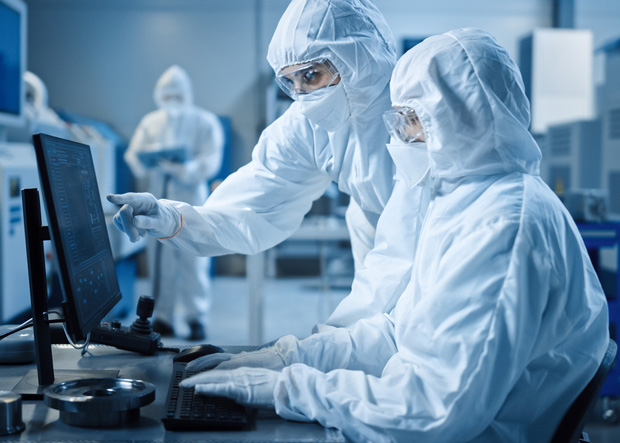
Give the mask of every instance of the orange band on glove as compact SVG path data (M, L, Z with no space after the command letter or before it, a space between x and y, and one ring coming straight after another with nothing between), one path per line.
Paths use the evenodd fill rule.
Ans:
M179 233L183 226L183 216L184 215L180 214L181 218L181 225L177 231L172 235L171 236L158 238L158 240L161 240L170 239L174 237Z

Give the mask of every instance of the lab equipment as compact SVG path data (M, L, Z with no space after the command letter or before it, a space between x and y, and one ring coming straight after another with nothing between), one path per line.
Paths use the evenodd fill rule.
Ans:
M8 391L0 391L0 436L10 435L19 433L25 429L25 425L22 419L22 400L20 395L14 392Z
M131 173L123 160L123 153L127 146L127 141L118 132L105 122L60 109L57 114L66 122L70 136L65 138L88 145L91 151L99 189L99 193L102 198L102 206L105 214L114 213L116 209L111 203L106 200L105 196L112 193L129 191L133 187Z
M90 148L86 145L37 133L34 138L39 174L49 221L49 227L42 225L39 195L36 189L22 189L24 217L26 229L26 240L37 366L36 370L29 371L14 390L30 398L41 398L43 387L51 385L61 375L60 371L54 372L51 350L48 319L48 307L43 250L43 241L51 238L62 285L64 298L62 309L68 333L74 341L85 340L90 332L121 298L96 179ZM86 371L62 372L64 380L82 378L116 377L118 371L101 371L94 375Z
M607 220L608 196L607 190L601 189L571 189L565 193L563 201L569 212L576 222L603 222Z
M559 124L579 120L590 120L595 118L593 76L593 32L588 29L539 28L519 41L519 64L527 96L531 103L531 131L538 134L546 131L549 125Z
M166 429L180 431L230 429L242 429L248 427L252 422L254 415L254 411L226 398L215 396L208 396L197 394L193 388L183 388L179 386L182 380L199 373L185 368L189 363L197 358L214 353L221 353L222 349L212 345L200 345L183 350L173 358L173 369L166 399L166 411L162 421Z
M137 312L138 318L134 321L130 327L124 327L119 320L108 322L104 322L92 329L90 338L91 342L109 345L117 348L149 355L154 354L161 346L159 333L153 331L152 327L148 318L152 316L154 305L154 298L146 296L141 296L137 305Z
M620 39L615 39L601 48L605 58L605 83L601 89L601 103L600 110L602 122L602 188L608 191L609 198L608 217L612 220L620 220L620 86L616 80L620 75Z
M96 428L116 427L137 420L140 414L140 408L153 402L155 398L155 386L151 383L139 380L116 378L95 378L71 380L57 383L46 388L44 392L45 404L49 407L60 411L59 415L62 422L68 425L74 426Z
M27 263L22 207L21 188L39 188L39 180L37 172L36 160L32 146L28 144L6 143L0 143L0 323L21 323L29 312L30 308ZM45 221L45 214L41 215Z
M24 108L25 98L23 76L26 71L27 6L22 0L0 0L0 29L2 29L2 39L0 39L0 75L0 142L4 139L3 126L23 126L25 121Z
M600 189L602 185L601 177L602 159L602 123L600 119L585 120L549 125L546 137L546 151L541 164L541 174L547 177L546 181L550 187L562 199L569 190L586 189Z
M29 363L35 360L34 334L32 328L28 328L17 334L9 335L0 341L0 364L22 364ZM2 325L0 328L0 335L9 332L20 325Z

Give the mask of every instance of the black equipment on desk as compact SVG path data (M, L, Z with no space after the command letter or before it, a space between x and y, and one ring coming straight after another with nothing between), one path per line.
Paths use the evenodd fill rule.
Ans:
M175 362L174 364L165 405L166 405L165 415L162 421L166 429L178 431L189 430L239 430L250 426L254 417L254 411L230 399L214 396L207 396L200 394L196 394L193 388L189 389L178 387L181 381L196 373L185 371L186 362Z
M123 327L119 321L105 322L100 325L93 328L91 332L91 342L109 345L117 348L149 355L155 354L160 346L160 334L153 331L152 327L148 318L152 316L154 308L154 301L153 297L141 296L137 306L137 313L138 317L129 328Z
M43 193L49 226L42 225L39 191L35 189L23 189L22 194L35 344L37 371L29 372L14 389L26 399L43 397L43 388L59 381L81 378L116 377L119 371L54 371L51 347L45 265L44 241L51 239L59 273L64 298L62 308L68 333L74 341L83 340L121 298L114 262L111 249L90 147L83 144L43 134L34 134L33 139L41 186Z

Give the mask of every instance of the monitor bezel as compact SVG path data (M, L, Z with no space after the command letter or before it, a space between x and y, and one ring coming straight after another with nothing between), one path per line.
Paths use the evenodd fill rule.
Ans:
M77 305L77 298L74 293L67 260L67 256L61 236L59 218L56 209L56 203L51 188L52 184L48 173L47 164L49 159L47 153L47 145L49 141L57 143L59 142L79 150L86 150L91 161L93 174L95 170L90 147L84 144L44 134L35 134L33 138L41 186L44 198L50 235L58 269L63 296L62 306L68 332L75 341L84 340L88 334L120 300L122 295L119 288L117 293L110 297L107 303L100 306L98 311L86 319L80 314ZM109 247L109 238L107 228L104 232ZM115 273L114 277L119 284Z
M20 56L19 91L19 110L17 114L0 110L0 127L4 126L9 127L20 127L24 126L26 121L25 112L25 90L24 73L26 72L27 42L27 34L26 30L27 24L27 5L21 0L0 0L0 4L4 5L18 13L20 17Z

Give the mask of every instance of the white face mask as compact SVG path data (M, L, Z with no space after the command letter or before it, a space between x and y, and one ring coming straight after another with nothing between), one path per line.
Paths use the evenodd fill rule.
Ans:
M423 142L413 142L411 143L388 143L386 146L395 164L399 176L403 178L410 187L418 186L430 173L430 165L427 145Z
M307 94L299 95L297 99L301 106L301 112L311 121L327 131L334 131L344 124L347 120L350 114L349 106L342 82L333 86L325 87Z

